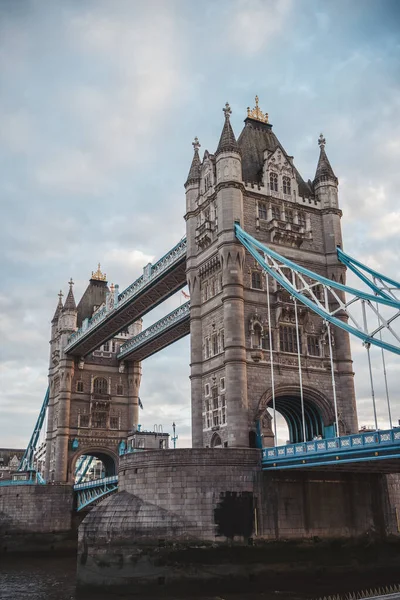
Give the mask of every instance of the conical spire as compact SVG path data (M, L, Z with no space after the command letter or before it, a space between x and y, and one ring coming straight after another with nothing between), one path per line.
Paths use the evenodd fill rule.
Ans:
M72 277L69 282L68 281L70 287L69 290L63 309L64 311L69 310L76 310L76 305L73 292L73 287L74 283L72 279Z
M194 150L194 154L192 162L188 176L185 184L186 186L191 183L195 183L200 181L200 171L201 161L199 155L199 150L200 146L201 146L197 137L196 137L192 143Z
M61 289L57 297L59 298L58 302L52 321L53 322L57 321L60 313L63 308L62 298L63 296Z
M314 184L321 180L328 179L338 182L337 178L334 173L327 156L325 151L325 147L326 141L322 133L321 133L318 140L318 143L320 147L320 154L316 172L314 180Z
M229 103L227 102L223 111L225 115L225 121L216 153L216 155L222 152L230 151L234 151L240 154L240 150L233 131L232 127L230 123L230 115L232 112L230 108Z

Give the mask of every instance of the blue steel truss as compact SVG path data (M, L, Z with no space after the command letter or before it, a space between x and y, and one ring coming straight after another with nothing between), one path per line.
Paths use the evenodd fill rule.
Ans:
M110 494L118 491L118 475L107 477L104 478L74 485L74 491L76 494L76 510L79 511L107 496Z
M75 471L75 478L77 479L76 484L81 484L86 475L95 457L88 455L82 455L78 460L77 465Z
M385 298L398 300L400 292L400 283L376 271L345 253L338 247L337 252L338 259L354 273L369 287L377 294Z
M126 342L120 347L120 351L117 357L118 359L122 359L153 339L166 332L180 323L188 319L190 315L190 301L188 301L143 331Z
M143 274L122 292L116 296L111 306L105 306L100 309L75 332L69 337L65 352L68 352L75 343L108 317L110 313L120 309L127 303L131 301L138 293L157 279L177 263L179 263L186 254L187 245L186 236L182 240L153 265L149 264L144 270Z
M400 355L400 334L392 328L395 321L398 326L400 322L400 300L379 295L373 295L329 279L299 265L277 253L258 241L243 230L239 225L235 223L235 232L238 239L265 271L296 299L327 321L343 329L362 340L365 345L374 345ZM361 305L362 317L361 322L358 312L354 308L356 304ZM317 293L317 287L323 288L322 300ZM391 342L380 339L383 332ZM345 315L348 319L338 318ZM375 325L370 325L373 320Z
M275 470L301 468L321 467L359 462L395 459L400 459L400 428L362 433L327 439L321 439L300 443L268 448L264 448L262 452L262 464L264 470Z
M42 429L49 401L49 388L47 388L43 403L34 429L28 445L25 451L18 468L18 471L28 471L33 470L34 454L36 450L37 444L41 430Z

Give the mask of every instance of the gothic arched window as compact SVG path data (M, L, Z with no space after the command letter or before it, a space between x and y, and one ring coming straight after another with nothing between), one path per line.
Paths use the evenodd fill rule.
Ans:
M99 377L94 380L94 393L102 395L107 395L108 393L108 383L106 379L104 378Z
M289 177L285 176L283 176L283 193L289 195L291 194L291 181Z
M278 191L278 176L276 173L272 172L271 174L270 172L270 191Z

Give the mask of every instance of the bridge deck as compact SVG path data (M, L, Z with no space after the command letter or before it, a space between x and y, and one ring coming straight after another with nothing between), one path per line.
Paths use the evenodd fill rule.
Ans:
M400 471L400 427L390 430L369 432L329 439L314 440L308 442L263 449L262 464L263 470L278 470L303 468L322 469L331 468L344 471L369 471L391 473Z
M117 359L124 359L128 357L137 361L141 361L145 359L190 333L190 302L187 302L173 311L139 334L131 339L121 346Z
M113 308L105 307L95 314L91 320L71 336L65 350L66 354L85 356L96 349L131 324L142 317L148 312L186 285L186 239L184 239L159 261L154 265L149 265L148 272L143 275L119 295Z

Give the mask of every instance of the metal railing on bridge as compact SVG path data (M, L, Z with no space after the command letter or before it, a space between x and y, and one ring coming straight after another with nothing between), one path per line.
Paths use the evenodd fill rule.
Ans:
M75 332L69 337L65 352L70 351L77 342L100 324L112 313L121 309L146 287L151 285L172 267L183 259L186 255L187 242L185 237L159 260L153 266L150 262L144 269L144 273L121 293L116 295L115 299L109 306L105 306L96 312L91 319L89 319Z
M158 337L169 331L181 323L189 320L190 314L190 301L188 301L140 333L132 338L121 346L117 359L122 359L131 354L136 350Z
M75 484L73 489L76 494L76 510L79 511L96 502L107 495L118 491L118 476L114 475L100 479L88 481L83 483Z
M327 439L317 439L310 441L266 448L262 452L262 461L263 469L275 470L322 466L339 463L355 463L365 461L396 459L400 458L400 427L389 430L379 430Z

